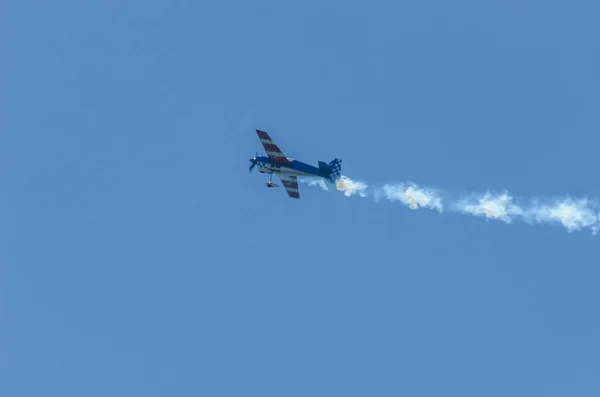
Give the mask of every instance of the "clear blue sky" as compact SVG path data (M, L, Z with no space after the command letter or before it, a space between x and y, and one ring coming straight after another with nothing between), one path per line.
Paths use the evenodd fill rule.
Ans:
M252 1L44 1L7 0L0 7L0 361L0 395L9 397L200 396L596 396L600 395L599 238L586 231L567 233L562 226L513 224L427 210L412 211L399 203L381 202L302 185L302 199L290 200L281 189L266 189L264 175L247 173L248 159L261 149L253 129L267 129L287 155L312 163L342 157L346 175L375 184L409 181L459 192L507 189L520 197L574 194L600 197L598 177L600 85L600 6L597 2L549 1L310 2Z

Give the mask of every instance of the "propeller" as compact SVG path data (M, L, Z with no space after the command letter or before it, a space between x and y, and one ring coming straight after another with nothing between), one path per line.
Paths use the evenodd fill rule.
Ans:
M249 172L253 172L252 171L257 164L257 160L258 154L256 154L256 156L252 159L250 159L251 164L249 168Z

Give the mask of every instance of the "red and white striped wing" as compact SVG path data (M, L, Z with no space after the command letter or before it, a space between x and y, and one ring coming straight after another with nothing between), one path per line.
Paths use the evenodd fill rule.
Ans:
M262 144L265 149L266 153L273 163L281 165L286 164L290 164L290 162L284 154L265 131L257 130L256 131Z
M292 176L284 174L278 174L278 175L281 180L284 187L288 194L291 198L300 198L299 193L299 188L297 178L296 176Z

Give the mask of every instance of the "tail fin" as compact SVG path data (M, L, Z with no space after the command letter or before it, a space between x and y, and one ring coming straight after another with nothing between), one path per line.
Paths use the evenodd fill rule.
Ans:
M328 179L329 179L334 183L336 183L341 177L342 160L337 158L336 158L329 163L328 164L331 169L331 173Z

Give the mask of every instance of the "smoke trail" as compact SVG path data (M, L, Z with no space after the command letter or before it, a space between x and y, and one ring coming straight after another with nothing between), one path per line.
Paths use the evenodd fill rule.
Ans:
M362 182L354 181L349 178L342 176L338 182L337 182L336 186L338 190L343 191L346 196L351 196L354 194L358 194L362 197L366 197L367 193L368 185Z
M318 186L322 188L323 189L328 191L329 189L326 183L323 179L319 178L318 179L314 178L298 178L300 182L306 183L310 186Z
M372 196L377 203L383 198L392 201L399 202L411 209L416 210L421 208L435 210L441 214L445 211L444 202L448 202L447 209L452 212L484 218L488 220L498 220L510 225L516 220L520 220L528 224L560 224L569 232L589 229L595 236L600 230L600 205L595 201L587 198L579 199L568 197L549 200L534 199L527 203L518 202L507 192L499 193L487 192L478 194L474 193L462 197L457 200L450 199L437 189L420 187L413 183L387 184L377 188L371 188L365 182L355 181L345 175L336 183L336 189L342 192L347 196L358 195L362 197ZM318 185L328 191L327 185L323 181L308 180L310 186Z
M500 195L496 195L488 192L480 196L474 195L464 198L454 204L454 210L476 216L483 216L489 219L496 219L501 220L507 223L511 223L515 217L523 215L523 210L513 202L513 198L506 192Z
M357 194L363 197L367 197L367 192L368 186L364 182L354 181L349 178L345 176L341 176L341 178L337 181L336 185L336 189L343 192L347 197ZM325 190L329 190L327 183L323 179L319 178L307 177L298 177L299 181L306 184L310 186L318 186Z
M590 228L593 235L597 234L600 229L600 214L597 210L598 206L596 202L588 201L587 198L577 200L570 198L564 198L550 205L535 205L526 213L526 220L531 222L544 223L560 223L570 232L586 228Z
M600 215L597 211L597 204L585 198L578 200L568 197L560 199L555 199L552 203L542 204L538 200L534 200L527 204L517 205L508 193L497 195L486 193L480 197L472 196L456 203L456 209L461 212L477 216L483 216L489 219L498 219L508 223L519 218L528 223L549 224L556 223L560 224L570 232L589 228L594 235L600 230Z
M394 185L386 184L379 190L375 192L377 201L382 195L390 201L399 201L412 209L425 208L434 209L441 213L443 212L442 197L434 190L421 188L412 182L407 185L402 184Z

